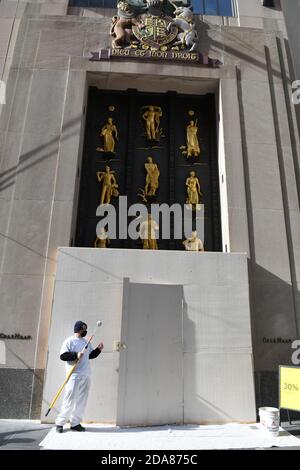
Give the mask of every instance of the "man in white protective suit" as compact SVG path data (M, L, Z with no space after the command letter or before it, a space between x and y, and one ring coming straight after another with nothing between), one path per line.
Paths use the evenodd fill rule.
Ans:
M56 431L62 434L64 424L70 421L71 430L81 432L86 430L80 423L82 419L86 405L90 386L90 380L91 373L89 360L98 357L104 347L102 341L94 350L89 342L84 338L87 333L87 324L81 321L77 321L74 326L74 335L66 339L63 344L60 353L60 359L66 362L66 373L68 374L74 363L78 360L78 364L71 376L66 385L65 394L60 412L55 421L56 425ZM88 343L87 350L84 349Z

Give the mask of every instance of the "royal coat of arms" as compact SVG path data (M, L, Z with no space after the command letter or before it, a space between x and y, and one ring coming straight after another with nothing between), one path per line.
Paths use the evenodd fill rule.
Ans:
M111 34L114 38L112 42L113 48L124 48L128 47L135 48L152 48L166 50L173 48L193 51L196 47L197 37L194 21L194 16L192 10L188 7L179 7L174 3L169 0L131 0L122 1L118 2L118 15L112 19L112 23Z
M178 5L179 0L119 0L117 14L112 19L110 33L112 38L112 49L102 49L96 52L91 52L92 56L90 60L98 60L123 59L185 61L183 62L195 63L212 67L219 67L222 63L217 59L213 59L198 51L198 38L193 11L191 7Z
M172 18L165 16L155 16L147 15L142 19L140 19L139 25L133 25L132 30L133 34L140 42L142 46L147 45L156 48L169 44L177 37L178 33L178 27L172 22Z

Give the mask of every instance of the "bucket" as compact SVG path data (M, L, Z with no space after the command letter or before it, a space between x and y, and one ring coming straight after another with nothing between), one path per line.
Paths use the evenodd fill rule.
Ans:
M271 437L275 437L278 436L279 432L279 409L271 407L260 407L259 410L260 422L264 431L270 435Z

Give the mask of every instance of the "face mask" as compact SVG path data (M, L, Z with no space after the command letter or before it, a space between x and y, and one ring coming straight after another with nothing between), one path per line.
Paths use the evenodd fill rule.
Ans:
M86 329L84 332L83 330L80 334L81 337L85 337L87 333Z

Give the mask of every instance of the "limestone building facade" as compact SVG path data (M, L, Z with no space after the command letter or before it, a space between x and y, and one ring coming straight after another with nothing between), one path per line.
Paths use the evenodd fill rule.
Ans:
M300 165L299 124L296 107L292 101L292 82L295 77L283 12L279 0L275 0L273 7L263 6L261 0L194 1L199 52L223 64L216 68L188 63L132 60L109 60L91 61L91 51L111 48L111 19L116 13L115 2L69 2L65 0L26 1L0 0L0 73L5 97L2 101L0 121L0 261L0 324L2 359L0 371L0 417L38 419L52 392L44 392L48 353L57 352L55 337L67 333L74 319L93 308L92 295L111 286L119 273L123 281L129 277L133 283L168 284L168 275L161 262L172 269L181 264L186 271L170 278L170 284L199 286L185 292L187 300L187 327L191 321L196 325L203 312L217 316L216 330L208 329L209 343L199 336L202 346L212 354L228 355L225 367L239 371L234 380L251 388L251 378L254 373L256 407L277 405L277 378L279 364L291 364L292 342L299 339L300 315L300 223L299 213ZM215 140L218 168L221 246L213 253L203 253L190 264L189 253L159 250L149 261L144 252L125 248L111 248L105 251L75 246L85 145L89 90L125 92L132 88L139 92L201 96L212 95L215 101ZM223 419L254 420L252 393L243 402L249 405L249 413L229 411ZM103 362L112 368L116 336L103 329L107 342ZM83 290L89 283L88 302L67 303L80 285ZM197 404L190 398L186 411L190 423ZM189 381L204 364L196 355ZM89 410L89 419L113 421L113 415L94 415ZM111 287L110 295L119 299L114 311L121 311L122 297ZM147 267L135 274L129 266L131 262L139 266L145 262ZM105 277L93 275L102 267L112 271ZM117 251L119 257L128 261L127 267L118 268ZM109 391L97 403L101 409L109 398ZM197 277L195 284L186 273L194 271ZM204 359L212 370L215 366L208 356ZM108 306L101 295L96 301ZM203 421L213 420L208 411ZM248 360L235 362L245 354ZM118 422L127 422L123 413ZM201 421L201 407L196 422ZM119 400L115 395L113 407ZM192 351L184 348L184 355ZM152 266L155 258L158 268Z

